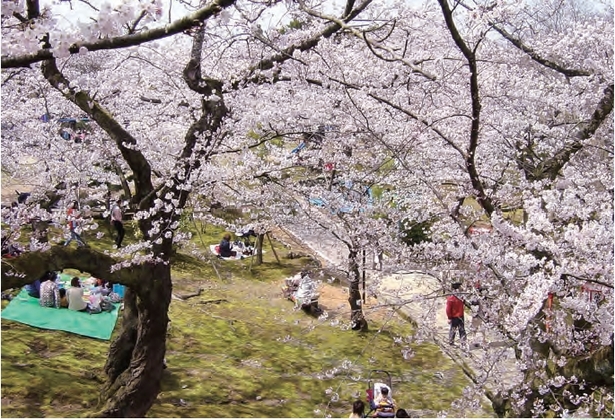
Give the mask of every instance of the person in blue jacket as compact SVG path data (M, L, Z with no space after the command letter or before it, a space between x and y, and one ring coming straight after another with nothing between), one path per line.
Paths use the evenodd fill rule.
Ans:
M32 283L25 286L25 289L29 296L39 299L40 297L40 293L41 279L37 280L36 280ZM47 281L46 275L47 277L47 273L46 272L42 279L43 281Z

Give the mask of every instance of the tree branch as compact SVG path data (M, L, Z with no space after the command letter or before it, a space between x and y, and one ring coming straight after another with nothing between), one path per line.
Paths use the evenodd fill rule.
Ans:
M97 102L85 91L79 91L70 87L70 81L58 70L55 59L44 61L42 68L43 74L50 84L62 93L64 97L75 104L94 120L115 142L123 157L131 169L135 177L135 198L138 203L153 190L151 178L151 168L148 162L141 152L131 147L137 144L137 140L129 133Z
M409 67L413 73L420 74L426 78L433 81L436 80L436 76L425 72L418 68L415 63L408 60L403 57L396 54L394 50L381 43L368 40L365 32L361 32L346 24L350 20L346 18L340 19L330 16L314 12L314 11L306 8L302 8L305 12L313 16L331 21L341 29L347 31L354 36L364 41L373 54L384 61L400 62ZM386 51L394 57L393 59L387 59L375 51L376 48Z
M515 37L504 29L493 23L490 26L516 47L528 55L531 59L544 66L552 69L568 77L583 76L588 76L592 74L591 72L579 69L568 69L550 60L548 60L542 57L532 49L524 44L521 40Z
M456 150L461 155L464 160L467 158L466 153L457 145L450 139L441 132L441 131L434 127L430 123L419 117L410 111L384 98L382 98L374 94L370 93L367 95L403 113L418 122L422 123L425 127L430 129L433 131L448 144Z
M110 268L118 262L110 256L87 247L74 248L57 245L44 252L27 252L10 259L2 259L1 272L2 290L21 287L41 278L45 271L61 271L68 268L77 269L98 278L126 285L131 288L138 287L139 267L126 268L112 272Z
M94 51L116 49L139 45L155 40L165 38L185 31L199 25L204 21L214 16L224 9L234 4L237 0L214 0L213 2L190 15L162 27L153 29L136 34L132 34L108 38L102 38L94 42L85 42L73 44L69 49L70 54L77 54L83 46L89 51ZM53 58L53 52L48 49L42 49L35 53L17 56L4 56L1 60L1 68L8 68L27 67L34 63L48 60Z
M250 67L248 76L239 81L237 81L232 85L236 90L243 84L251 81L256 71L270 70L277 63L281 63L292 58L295 51L306 51L313 48L324 38L328 38L342 28L341 22L347 22L353 19L363 11L373 0L364 0L342 19L338 21L340 23L334 23L327 25L319 32L297 44L292 45L269 57L260 61L256 64ZM347 10L351 4L347 4ZM354 4L354 1L348 2Z
M548 178L552 181L556 179L563 167L571 160L573 156L585 146L584 141L591 138L606 119L612 113L614 102L614 85L612 84L603 89L604 94L597 106L589 122L577 131L574 136L574 140L550 157L536 164L531 161L531 156L526 153L528 150L518 150L523 153L518 159L527 179L530 180L541 180ZM531 145L527 148L531 151Z
M480 94L478 80L478 71L475 53L465 42L456 27L453 16L448 4L448 0L438 0L442 10L446 24L454 41L466 59L470 70L470 88L472 111L472 118L469 143L467 150L465 164L473 187L477 192L476 199L483 209L489 216L495 211L495 207L490 198L486 195L484 187L477 170L475 160L475 153L478 145L481 113L481 107Z

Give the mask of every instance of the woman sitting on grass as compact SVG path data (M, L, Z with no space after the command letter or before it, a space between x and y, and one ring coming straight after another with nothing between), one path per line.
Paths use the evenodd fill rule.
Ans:
M219 252L220 256L226 258L231 257L235 257L236 255L236 251L233 251L232 248L231 242L231 238L230 234L225 234L219 245Z
M71 287L67 289L66 296L68 303L68 309L78 311L87 311L89 305L83 300L84 292L80 285L78 276L71 279Z

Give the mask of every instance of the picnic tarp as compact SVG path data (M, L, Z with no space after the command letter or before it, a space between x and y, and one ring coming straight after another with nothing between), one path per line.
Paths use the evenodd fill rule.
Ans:
M65 331L89 337L105 340L110 339L118 318L120 304L114 304L114 309L110 312L103 312L96 314L75 311L64 308L60 309L41 307L38 299L29 296L25 290L21 290L0 314L1 319L9 320L44 329Z
M210 246L210 251L214 254L218 256L220 258L226 260L240 260L245 258L247 256L242 255L239 251L235 256L228 257L224 257L220 256L218 249L217 251L218 244L213 244L211 245Z

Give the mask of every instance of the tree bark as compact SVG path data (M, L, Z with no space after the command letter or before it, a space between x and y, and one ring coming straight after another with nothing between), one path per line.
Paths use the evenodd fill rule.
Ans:
M107 375L107 383L101 394L105 400L112 394L111 389L113 384L123 371L129 368L132 354L136 341L138 325L138 310L136 306L136 296L131 289L126 289L122 320L122 328L117 338L115 338L110 347L109 356L105 364L104 370Z
M164 358L166 350L166 337L168 322L168 309L171 301L172 287L170 268L168 264L150 264L144 272L152 277L148 281L142 280L141 285L137 286L134 295L129 292L126 298L123 329L111 347L105 370L108 376L108 380L103 390L103 397L107 400L103 410L97 414L101 417L144 417L160 391L160 383L164 367Z
M257 237L256 248L256 265L262 265L263 263L263 247L265 234L259 233Z
M349 291L349 296L348 300L351 308L351 322L353 330L364 331L368 331L368 324L364 317L362 306L362 297L360 291L360 278L361 278L358 261L358 252L355 250L351 250L349 254L349 265L350 263L349 272L350 276Z

